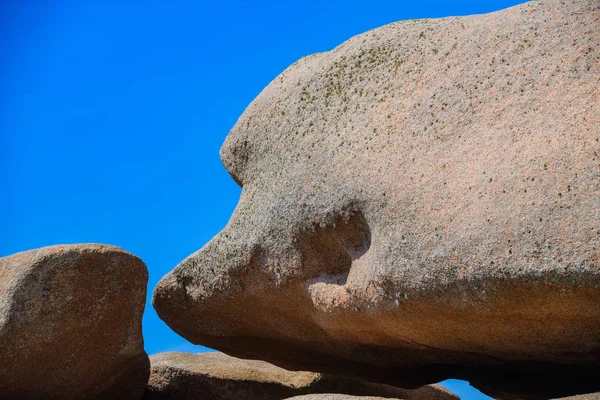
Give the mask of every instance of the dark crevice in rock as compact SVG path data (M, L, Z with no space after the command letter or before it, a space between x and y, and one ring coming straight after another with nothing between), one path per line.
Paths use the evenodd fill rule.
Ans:
M332 283L345 284L353 262L363 256L369 251L371 244L371 231L362 211L357 206L353 206L325 218L319 223L313 225L311 232L302 232L298 237L297 247L303 256L303 265L307 279L318 277Z

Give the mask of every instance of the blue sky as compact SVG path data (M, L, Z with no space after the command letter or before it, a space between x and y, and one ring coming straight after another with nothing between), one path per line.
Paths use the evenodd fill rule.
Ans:
M462 1L279 1L113 1L95 2L62 0L55 2L0 2L0 188L0 256L53 244L87 242L107 243L120 246L144 259L150 271L148 302L143 324L145 343L149 354L172 350L204 351L177 336L157 317L149 302L152 289L161 277L225 226L241 192L222 166L217 153L226 135L249 102L275 77L297 59L311 53L329 50L352 36L387 23L405 19L473 14L494 11L523 2L518 0ZM446 385L465 399L486 398L462 382L450 381Z

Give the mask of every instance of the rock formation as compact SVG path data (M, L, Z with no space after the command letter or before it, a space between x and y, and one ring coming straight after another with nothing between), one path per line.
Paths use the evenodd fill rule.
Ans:
M600 2L596 0L547 0L531 2L488 15L398 22L355 36L331 51L303 58L284 71L250 104L228 136L220 154L226 168L243 189L238 206L225 229L161 280L152 301L160 317L186 339L241 357L263 359L286 368L341 374L402 386L417 386L451 377L468 380L490 395L507 398L548 398L599 390L600 350Z
M86 244L54 246L19 253L0 259L0 399L140 399L144 392L149 373L149 361L143 347L141 320L144 308L148 276L145 264L137 257L119 248L105 245Z
M287 400L386 400L386 398L378 397L371 397L373 396L363 397L341 394L314 394L312 395L308 395L296 396Z
M368 396L369 397L356 396L341 394L315 394L309 395L296 396L287 400L386 400L385 398Z
M437 385L428 385L416 390L409 390L352 379L330 376L309 372L291 372L262 361L235 359L222 353L163 353L150 357L151 371L146 400L175 400L179 399L194 400L279 400L298 395L317 393L335 393L377 396L410 400L458 400L457 396Z
M589 393L591 394L587 394L572 396L566 397L559 399L555 399L558 400L600 400L600 393Z

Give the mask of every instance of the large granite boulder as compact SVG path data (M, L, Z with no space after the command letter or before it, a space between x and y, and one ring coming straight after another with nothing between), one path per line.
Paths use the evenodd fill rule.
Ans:
M466 379L492 395L525 398L547 398L600 390L597 378L600 355L600 0L534 1L488 15L398 22L356 36L333 50L300 59L269 84L248 107L227 138L220 154L225 166L244 191L226 229L164 277L155 290L153 303L160 317L186 339L242 357L263 359L286 368L346 374L402 386L417 386L451 377Z
M221 353L199 353L195 354L172 352L151 356L151 373L145 400L175 400L179 399L194 400L279 400L298 395L317 393L335 393L377 396L410 400L458 400L457 396L438 385L428 385L416 390L410 390L348 378L330 376L311 372L291 372L262 361L237 359Z
M91 244L46 247L0 258L0 399L141 399L149 374L149 361L143 347L141 320L144 308L148 273L145 265L139 258L117 247Z

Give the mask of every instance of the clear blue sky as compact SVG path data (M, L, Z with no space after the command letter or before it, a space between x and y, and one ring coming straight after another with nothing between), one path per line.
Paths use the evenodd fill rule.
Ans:
M150 271L148 300L144 321L144 337L148 354L171 350L202 351L203 347L190 345L159 320L149 302L153 287L163 275L223 228L235 206L240 190L220 164L218 153L223 140L245 107L270 81L294 61L307 54L328 50L354 35L397 20L490 12L517 4L523 0L453 1L306 0L302 1L110 1L98 2L60 0L40 2L0 1L0 247L0 256L48 245L64 243L93 242L118 245L144 259ZM462 382L452 381L446 385L466 399L484 399Z

